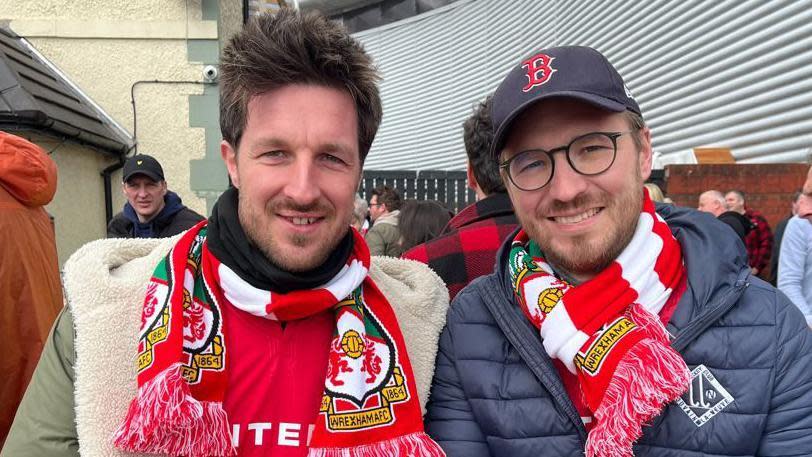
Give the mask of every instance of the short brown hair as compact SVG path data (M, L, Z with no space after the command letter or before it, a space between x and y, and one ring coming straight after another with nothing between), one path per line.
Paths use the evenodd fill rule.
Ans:
M466 153L478 186L485 195L506 191L499 169L498 158L490 153L491 145L493 141L494 133L490 114L492 102L492 96L488 95L482 102L478 103L470 117L463 122L463 137Z
M344 27L316 12L303 13L284 7L274 14L266 13L252 18L239 33L232 37L224 49L221 63L220 94L220 127L223 138L237 150L247 121L247 106L252 97L286 85L297 84L311 84L346 90L355 102L358 120L358 136L360 157L363 162L371 146L382 117L382 107L377 84L380 78L372 60L360 43L349 34Z
M386 204L387 211L394 211L400 209L402 201L399 192L395 189L387 185L383 185L373 189L371 192L371 196L377 196L377 204Z

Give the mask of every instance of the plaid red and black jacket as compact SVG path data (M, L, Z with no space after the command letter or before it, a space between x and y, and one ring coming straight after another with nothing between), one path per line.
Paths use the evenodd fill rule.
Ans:
M450 220L439 237L415 247L403 254L402 258L415 260L426 264L436 272L447 285L451 300L465 286L474 279L493 272L496 254L503 240L509 236L517 227L518 223L507 193L496 193L466 207Z
M760 276L765 270L770 261L773 242L773 235L766 219L757 211L750 209L746 209L744 215L753 223L754 229L745 237L745 244L748 254L749 265L757 270Z

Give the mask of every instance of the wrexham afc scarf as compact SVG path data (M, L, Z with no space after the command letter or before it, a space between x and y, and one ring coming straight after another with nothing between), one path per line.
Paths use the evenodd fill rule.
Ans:
M336 327L330 350L325 388L308 455L314 457L444 456L443 451L424 433L421 412L412 370L395 314L387 300L369 277L370 253L362 237L353 230L353 252L338 274L320 287L282 294L253 287L210 253L206 242L207 222L203 221L184 234L156 269L146 290L138 349L138 393L114 438L116 446L125 451L187 456L191 457L235 455L227 415L223 408L229 357L239 356L229 353L224 336L222 305L216 297L225 296L229 303L247 312L269 319L284 321L305 318L330 308L335 311Z
M670 347L668 334L657 316L672 292L682 282L684 271L680 247L662 218L657 214L648 195L644 193L644 204L631 242L609 266L593 278L575 287L556 277L552 267L545 260L537 244L522 229L513 241L509 259L509 270L517 298L526 316L539 329L546 352L553 358L559 359L577 376L584 401L598 422L588 435L586 456L616 457L632 455L632 445L640 437L642 426L661 412L665 404L679 397L689 386L690 374L681 356Z

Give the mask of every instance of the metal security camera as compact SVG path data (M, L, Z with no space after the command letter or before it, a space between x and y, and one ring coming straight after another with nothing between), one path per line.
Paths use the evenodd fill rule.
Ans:
M217 67L213 65L206 65L203 69L203 78L205 82L211 83L216 82L219 74Z

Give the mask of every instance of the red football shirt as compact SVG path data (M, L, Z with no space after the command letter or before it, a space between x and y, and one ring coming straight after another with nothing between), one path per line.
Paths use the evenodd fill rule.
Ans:
M335 328L334 311L329 310L305 319L287 322L284 326L279 322L252 315L235 307L216 291L222 304L228 374L228 383L224 401L224 407L231 425L232 440L240 456L304 457L317 418L325 383L330 342Z

